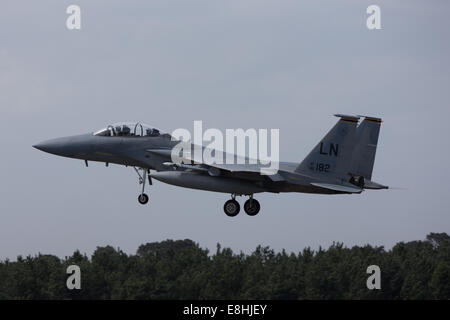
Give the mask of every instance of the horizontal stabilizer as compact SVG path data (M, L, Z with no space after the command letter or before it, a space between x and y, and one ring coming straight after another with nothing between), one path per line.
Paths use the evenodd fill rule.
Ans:
M364 183L364 188L367 189L389 189L389 187L375 182L369 180L365 180Z
M341 185L330 184L324 183L311 183L311 185L331 190L340 192L355 193L361 193L362 189L354 187L345 186Z

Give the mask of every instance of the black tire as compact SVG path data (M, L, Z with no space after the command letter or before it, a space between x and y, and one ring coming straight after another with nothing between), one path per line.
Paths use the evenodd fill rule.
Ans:
M233 217L239 214L240 210L240 206L238 202L236 200L232 199L227 201L226 201L224 205L224 211L227 216Z
M138 202L143 205L147 203L149 199L148 195L144 193L142 195L141 193L138 197Z
M244 204L244 210L246 213L246 214L250 216L254 216L258 214L260 210L260 206L259 202L255 199L248 199Z

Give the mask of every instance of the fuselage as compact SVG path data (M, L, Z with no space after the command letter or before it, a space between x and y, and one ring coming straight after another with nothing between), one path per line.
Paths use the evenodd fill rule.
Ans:
M253 198L254 194L264 192L278 193L283 192L315 193L320 194L359 194L365 189L387 189L388 187L371 180L381 122L381 118L367 117L360 123L360 116L336 114L338 121L300 163L269 161L269 167L264 161L211 148L180 141L157 129L138 123L124 123L112 125L93 133L48 140L33 146L37 149L60 156L85 160L87 166L88 160L134 167L139 177L139 181L142 185L142 190L138 198L139 203L146 204L149 198L145 191L146 180L152 185L152 178L171 185L194 189L218 192L231 194L232 199L224 203L224 211L229 216L235 216L239 213L240 205L235 199L237 195L250 196L244 205L245 212L252 217L260 211L259 202ZM245 138L240 140L242 146L245 142Z
M151 177L162 182L177 186L202 190L236 194L250 194L264 192L294 192L332 194L340 193L321 189L308 184L312 179L304 178L304 184L297 180L293 183L289 183L289 178L285 181L276 182L263 175L255 175L244 172L231 173L224 170L220 171L218 176L213 176L206 170L193 170L188 167L167 166L171 161L171 150L180 141L173 140L170 135L148 136L101 136L89 133L85 134L53 139L34 145L37 149L56 155L70 158L136 167L155 171ZM288 177L289 172L293 172L298 164L287 162L280 162L279 172ZM299 175L295 173L295 179L299 179Z

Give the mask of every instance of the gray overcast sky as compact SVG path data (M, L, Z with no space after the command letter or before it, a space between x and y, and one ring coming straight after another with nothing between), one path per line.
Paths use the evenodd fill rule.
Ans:
M189 238L213 250L218 242L235 250L248 252L260 244L295 252L309 246L316 248L341 240L347 246L367 244L390 246L399 241L422 239L430 232L450 232L449 106L450 94L450 1L295 1L279 0L81 1L15 1L2 1L0 13L0 106L2 125L0 139L0 259L41 252L65 256L78 249L89 254L98 246L113 245L133 254L142 242ZM172 187L156 181L149 190L150 202L146 207L137 204L138 184L133 169L92 163L87 169L82 161L53 156L33 149L32 144L50 138L94 131L113 122L129 120L142 121L170 132L181 127L192 129L194 120L203 120L205 128L279 128L281 159L300 162L335 122L334 113L365 114L383 117L383 121L373 179L381 183L407 190L367 191L360 195L325 196L302 194L258 194L262 207L260 216L227 218L221 208L230 195ZM82 31L66 30L66 7L71 4L81 5ZM382 30L370 31L366 28L366 7L377 3L381 8Z

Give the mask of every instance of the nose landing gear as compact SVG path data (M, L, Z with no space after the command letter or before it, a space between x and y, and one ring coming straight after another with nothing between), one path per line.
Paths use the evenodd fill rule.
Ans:
M138 196L138 201L139 203L144 205L145 204L148 202L149 198L147 194L143 193Z
M150 173L148 169L141 168L142 172L142 175L136 167L134 167L135 170L138 175L139 179L139 184L142 184L142 191L140 195L138 197L138 202L143 205L147 203L148 203L149 199L148 195L144 192L145 190L145 184L148 176L149 185L152 185L152 181L150 175L149 177L149 173Z

